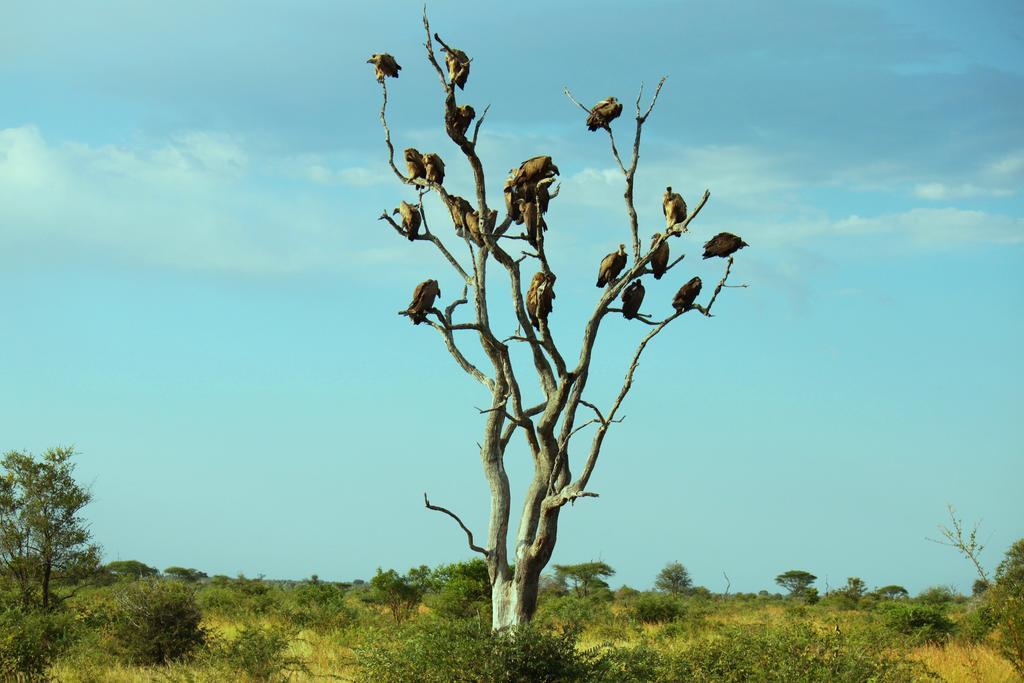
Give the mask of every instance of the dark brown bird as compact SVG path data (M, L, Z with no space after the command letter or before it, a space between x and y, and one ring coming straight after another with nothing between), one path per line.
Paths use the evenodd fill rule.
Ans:
M547 324L547 319L553 308L553 302L555 295L553 287L556 278L553 273L549 276L542 271L538 271L534 276L526 297L526 307L531 324L535 329L540 330L540 322Z
M414 290L412 301L409 307L405 312L412 320L417 325L425 321L427 314L433 306L436 299L441 294L438 282L432 279L420 283Z
M451 116L451 127L455 129L461 136L465 136L471 123L475 117L475 111L473 107L469 105L461 105L454 110Z
M627 319L632 319L636 317L645 295L645 289L639 279L630 283L624 290L621 298L623 306L622 307L623 316Z
M402 225L405 231L405 234L410 241L413 241L417 235L421 222L421 216L418 207L403 200L398 207L394 209L393 214L400 214L402 219Z
M537 204L533 201L529 201L525 199L518 199L518 210L525 224L527 240L532 247L537 248L542 237L542 232L544 225L543 219L540 215Z
M474 210L470 210L464 216L466 232L467 236L478 246L483 246L484 243L480 225L478 213Z
M441 44L445 57L450 82L463 90L469 75L471 61L467 54L461 50L447 46L436 32L433 37Z
M545 178L560 174L558 168L554 165L550 156L538 156L529 159L523 162L513 177L513 184L518 186L530 183L535 183Z
M473 208L469 201L462 197L455 195L449 195L449 200L448 207L452 218L456 233L459 237L463 237L466 229L466 222L465 218L467 214L473 212Z
M749 245L736 235L726 232L721 232L705 243L703 258L720 257L725 258L730 256L737 251Z
M425 178L430 182L434 182L438 184L443 184L445 169L443 160L436 153L427 153L422 156L422 161L425 171Z
M411 180L424 179L426 175L425 168L423 164L423 156L416 148L408 148L404 150L404 157L406 161L407 170Z
M379 82L383 83L385 77L389 77L398 78L401 67L397 62L393 56L387 53L374 53L366 62L374 65L376 78Z
M600 265L596 287L603 287L613 282L624 267L626 263L627 258L624 244L620 244L618 252L613 252L604 257Z
M622 104L614 97L610 97L596 104L591 110L586 122L587 126L590 131L594 131L600 128L608 129L610 122L619 117L623 108Z
M655 279L661 279L667 268L669 257L669 247L668 240L662 241L660 245L655 248L655 245L661 237L661 233L655 233L652 237L652 249L655 249L650 261L651 268L654 275Z
M514 185L514 171L507 179L503 191L506 207L506 212L513 222L519 225L523 224L524 219L519 207L519 201L524 198L520 189Z
M663 196L663 213L666 218L666 222L667 230L671 230L676 224L684 222L687 217L687 207L685 202L679 193L673 193L670 185Z
M684 311L690 309L693 305L701 290L702 284L700 277L694 277L680 288L673 299L673 307L678 311Z
M547 213L551 196L550 193L550 187L554 182L554 177L549 177L538 181L534 187L537 201L541 214Z

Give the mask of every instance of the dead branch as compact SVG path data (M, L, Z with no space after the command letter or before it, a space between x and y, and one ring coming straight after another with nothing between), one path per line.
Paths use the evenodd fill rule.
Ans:
M481 554L488 558L491 552L475 544L473 534L456 514L449 510L443 507L437 506L431 504L426 493L424 493L425 508L446 514L455 520L467 535L468 543L470 549Z
M951 504L946 504L951 520L952 528L941 525L937 526L945 540L934 539L926 537L928 541L956 549L973 564L980 578L988 584L989 578L980 561L980 554L985 549L985 545L977 541L977 535L981 522L976 522L966 536L962 519L957 517L955 507Z
M690 223L697 215L707 202L710 197L710 193L709 190L705 190L705 192L701 199L685 221L672 227L670 230L666 231L666 235L677 236L688 231L688 226Z
M723 276L717 285L707 306L703 307L698 304L694 304L693 308L699 311L707 317L711 317L711 308L722 289L726 286L726 282L729 276L733 262L733 258L731 255L728 259L726 268ZM736 285L735 287L745 288L747 285Z

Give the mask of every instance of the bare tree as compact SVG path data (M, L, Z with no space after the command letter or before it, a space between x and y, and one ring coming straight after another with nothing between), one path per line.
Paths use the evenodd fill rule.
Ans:
M648 251L641 249L638 220L633 198L642 132L666 80L662 77L645 109L642 84L635 102L635 129L629 165L622 160L610 125L600 125L610 137L612 154L625 180L624 200L629 220L632 259L602 292L582 330L578 359L568 362L542 314L539 320L524 290L522 266L535 262L550 287L555 279L544 249L543 229L528 224L526 236L510 233L519 209L532 215L533 222L545 210L535 184L518 207L506 203L506 214L500 223L488 204L484 168L477 153L477 139L488 109L484 109L470 132L467 108L456 103L456 87L464 86L469 67L469 57L433 34L424 12L426 58L438 75L444 100L444 128L471 167L475 189L475 204L451 194L432 174L418 172L417 150L407 151L409 176L398 169L386 114L388 99L386 76L397 75L397 63L389 54L372 56L384 96L380 113L390 166L398 180L418 191L418 205L402 207L403 222L396 222L386 210L380 217L408 240L433 243L464 285L461 295L442 309L433 306L436 282L429 281L417 289L416 301L404 314L435 329L459 367L491 393L490 407L480 410L485 422L479 452L492 498L487 539L478 545L470 528L451 510L432 504L424 494L425 507L451 516L466 534L470 549L485 557L491 582L493 625L497 630L529 621L535 612L540 574L551 557L557 538L559 516L567 502L598 495L587 488L610 426L621 421L619 410L631 388L644 348L671 323L692 309L709 318L715 301L727 282L734 258L728 254L725 271L706 304L685 302L664 320L641 314L630 318L649 327L636 346L617 397L605 411L585 397L591 361L601 323L608 314L623 311L613 306L627 285L653 272L650 265L657 249L668 240L684 233L711 196L707 190L693 209L659 235ZM525 439L535 465L518 524L509 546L511 495L504 460L506 450L517 433ZM500 335L490 321L487 275L493 260L507 282L518 331ZM429 226L422 199L427 192L435 192L451 212L455 228L469 255L467 267ZM570 459L570 444L588 427L596 428L582 463ZM526 373L535 376L544 399L530 406L524 401L521 383ZM463 350L463 338L476 338L490 367L478 367ZM533 371L514 366L509 344L524 344L529 350ZM468 322L455 322L456 314L463 305L471 311ZM449 75L438 61L434 40L444 53ZM518 251L515 240L528 240L535 251ZM660 268L668 271L683 260L681 256ZM565 95L589 114L593 111L578 103L566 88Z

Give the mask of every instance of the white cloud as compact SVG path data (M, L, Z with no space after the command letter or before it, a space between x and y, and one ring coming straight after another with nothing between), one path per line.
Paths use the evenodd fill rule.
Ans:
M915 197L931 200L943 200L982 197L1007 197L1016 194L1013 190L989 187L982 187L971 183L949 184L939 182L917 183L912 190Z
M286 193L275 190L275 181L289 176L286 161L254 160L241 141L217 133L198 131L183 133L155 146L92 146L79 143L50 144L34 126L0 130L0 241L32 250L89 248L119 259L178 267L259 272L278 272L380 260L379 248L367 256L360 253L362 231L346 226L342 215L351 213L330 199L312 201L302 192ZM332 170L322 167L332 182L362 187L372 180L362 169ZM17 258L9 248L6 257Z

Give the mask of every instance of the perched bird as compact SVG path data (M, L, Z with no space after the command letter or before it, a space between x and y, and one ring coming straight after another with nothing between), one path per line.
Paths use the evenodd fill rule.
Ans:
M632 319L636 317L645 295L645 289L638 278L628 285L623 292L621 299L623 304L622 308L623 316L627 319Z
M503 191L506 207L506 211L508 215L516 224L521 225L525 221L519 206L519 201L524 198L519 190L514 184L514 171L507 179Z
M475 117L475 111L473 107L469 105L461 105L454 109L450 116L446 112L446 118L451 127L457 131L461 136L465 136L471 123Z
M522 217L525 224L527 240L532 247L538 248L541 239L544 222L538 210L538 206L535 202L520 198L517 200L519 213Z
M469 75L471 61L467 54L459 49L453 48L444 43L436 32L433 37L441 44L445 57L450 82L463 90Z
M420 283L414 290L412 301L408 308L404 313L410 317L415 324L419 324L426 320L426 316L434 304L435 299L440 296L439 282L431 279Z
M520 186L529 183L535 183L545 178L560 174L558 168L554 165L550 156L538 156L529 159L523 162L513 177L513 185Z
M462 197L455 195L449 195L449 201L448 206L455 228L455 232L459 237L463 237L466 229L466 215L473 212L473 208L469 201Z
M427 153L422 156L422 163L424 167L426 180L439 184L443 184L445 169L443 160L436 153Z
M554 176L542 179L535 184L535 191L537 202L542 215L547 212L551 196L550 193L550 187L554 182Z
M679 193L672 192L672 188L669 186L663 196L663 213L666 219L667 230L670 230L677 224L685 221L687 217L687 208L685 202Z
M608 129L610 122L617 118L621 115L623 107L621 103L614 97L610 97L596 104L592 109L586 121L587 126L590 131L594 131L600 128Z
M409 176L411 180L424 179L426 175L426 171L423 162L423 156L416 148L408 148L404 150L404 156Z
M682 286L676 294L673 300L673 307L678 311L684 311L690 309L701 290L702 284L700 277L694 277Z
M542 270L534 275L526 297L526 308L531 323L534 328L540 330L541 320L546 326L548 317L553 308L553 302L555 295L553 287L556 277L552 273L549 277Z
M705 243L703 258L720 257L725 258L730 256L738 250L749 245L736 235L726 232L721 232Z
M489 214L483 225L480 224L479 215L476 211L471 210L465 214L465 225L470 238L473 242L479 246L484 246L484 242L483 235L492 233L496 224L497 214L496 210L490 209Z
M398 207L394 209L393 214L401 214L403 228L408 239L412 242L417 235L421 222L421 216L418 207L403 200Z
M376 78L379 82L383 83L385 77L389 77L398 78L401 67L397 62L393 56L387 53L374 53L366 62L374 65Z
M618 252L613 252L604 257L600 265L596 287L603 287L613 282L624 267L626 263L627 258L624 244L620 244Z
M655 245L661 237L661 233L655 233L652 237L652 249L655 249L650 261L651 268L654 275L655 279L661 279L667 268L669 257L669 245L667 240L662 241L660 245L655 248Z

